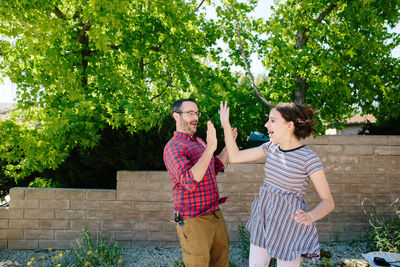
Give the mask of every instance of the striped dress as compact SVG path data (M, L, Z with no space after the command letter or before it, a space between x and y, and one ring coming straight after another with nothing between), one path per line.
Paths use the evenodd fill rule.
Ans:
M319 258L320 255L317 231L314 223L308 226L297 222L290 216L300 209L306 210L306 203L303 198L310 180L309 175L318 170L323 169L320 159L315 153L305 146L303 146L290 150L282 150L278 143L268 142L263 145L263 149L267 157L264 169L265 173L265 179L263 185L261 186L258 198L253 201L251 217L247 223L246 227L250 233L250 242L254 245L265 248L271 257L286 261L294 260L301 255L307 259L313 261Z

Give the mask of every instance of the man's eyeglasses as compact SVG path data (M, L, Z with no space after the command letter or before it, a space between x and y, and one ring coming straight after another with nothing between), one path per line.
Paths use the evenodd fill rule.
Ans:
M175 113L183 114L187 114L192 117L194 117L196 114L198 118L202 115L201 114L200 112L190 111L179 111L181 112L177 112Z

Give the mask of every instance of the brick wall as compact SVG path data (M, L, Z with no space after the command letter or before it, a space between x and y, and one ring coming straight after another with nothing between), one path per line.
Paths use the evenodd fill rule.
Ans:
M9 208L0 209L0 249L28 249L69 248L85 226L92 232L101 232L110 238L119 242L126 248L147 245L169 246L178 244L174 224L169 222L172 218L172 185L166 171L141 171L137 172L121 171L117 173L117 190L11 188L11 199ZM359 239L368 223L368 218L364 213L361 204L365 198L381 209L386 209L394 197L400 197L400 136L322 136L315 139L311 138L303 141L319 155L324 165L336 204L335 210L316 224L322 241ZM218 176L221 196L229 196L228 201L222 207L232 241L237 241L237 226L246 222L250 214L250 207L263 181L263 161L250 163L229 165L224 173ZM310 209L318 204L318 197L311 185L306 197Z

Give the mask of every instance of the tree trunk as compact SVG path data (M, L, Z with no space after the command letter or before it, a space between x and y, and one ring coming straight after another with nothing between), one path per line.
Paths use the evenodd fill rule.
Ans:
M306 103L305 99L307 88L308 90L308 85L306 79L301 76L301 75L297 73L296 76L296 84L297 84L296 88L293 92L292 97L294 103L299 104L304 104ZM298 30L296 38L296 49L299 50L306 46L308 38L306 34L306 30Z
M306 103L305 100L305 95L308 88L308 85L305 79L298 74L296 74L296 79L297 87L293 92L292 96L293 100L294 103L299 104L301 105Z
M292 92L292 98L294 103L299 104L304 104L306 103L305 98L308 87L307 80L297 73L296 74L296 82L297 86L295 90ZM299 50L305 47L307 43L308 39L307 33L307 29L298 29L296 36L296 49ZM320 23L337 7L337 2L334 2L329 5L320 15L315 22Z
M89 57L91 53L89 47L89 36L87 35L87 31L90 30L91 26L92 26L89 20L84 24L83 23L82 29L79 30L77 37L77 41L81 44L83 45L83 49L81 50L82 60L81 58L82 72L82 76L81 81L83 89L87 89L88 81L87 69L88 63L88 57Z

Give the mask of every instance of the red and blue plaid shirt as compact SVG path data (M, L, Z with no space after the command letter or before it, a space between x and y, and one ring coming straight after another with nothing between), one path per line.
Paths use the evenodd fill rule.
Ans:
M166 145L164 149L164 162L173 183L174 210L179 216L192 218L206 214L219 208L219 204L223 203L225 199L220 200L218 188L216 180L216 175L225 168L223 164L216 156L213 156L202 181L198 182L194 179L191 169L197 162L202 155L206 147L206 143L201 138L193 136L189 134L174 131L174 135Z

